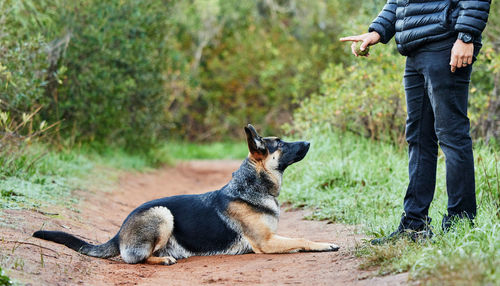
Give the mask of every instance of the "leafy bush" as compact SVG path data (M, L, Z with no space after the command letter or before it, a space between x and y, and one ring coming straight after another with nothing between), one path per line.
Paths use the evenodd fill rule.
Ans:
M310 98L303 100L299 108L294 112L294 128L300 130L307 130L318 125L328 124L336 127L344 131L350 131L374 139L399 142L404 139L404 123L406 109L404 91L401 79L404 68L404 58L397 54L396 49L392 45L383 49L377 48L372 48L370 58L360 58L350 65L339 64L329 66L323 73L321 77L322 83L320 93L311 95Z
M102 141L143 150L147 150L157 139L164 121L164 109L166 97L162 89L164 83L162 75L165 61L165 45L164 40L167 27L164 20L167 4L163 1L105 1L89 0L75 2L67 5L58 23L70 37L67 48L58 63L60 72L64 67L63 84L59 87L49 91L53 100L48 112L51 118L62 120L63 128L67 128L67 132L84 141Z
M474 71L472 75L472 85L470 99L470 109L469 113L473 124L473 133L478 137L485 138L486 143L493 139L500 140L500 43L500 10L497 2L492 2L490 12L489 21L483 34L483 47L478 58L474 65Z
M9 117L14 120L22 121L23 113L29 113L34 111L39 105L43 101L46 72L48 66L46 50L47 44L43 36L35 33L31 33L26 27L28 25L25 20L32 16L29 13L23 14L23 3L19 1L4 0L0 2L0 50L0 111L5 111L10 113ZM34 123L40 123L38 120Z
M43 106L41 117L51 122L60 122L60 135L79 141L99 141L146 150L154 144L159 136L165 119L164 108L166 101L163 76L165 61L165 43L166 23L164 19L168 4L164 1L145 1L135 2L86 0L82 1L8 1L1 1L2 20L0 76L2 80L0 98L14 116Z

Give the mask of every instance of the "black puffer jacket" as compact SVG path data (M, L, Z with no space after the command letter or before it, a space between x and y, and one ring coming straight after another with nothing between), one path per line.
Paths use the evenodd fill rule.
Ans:
M457 0L436 0L432 1L420 0L388 0L382 11L369 27L369 31L375 31L380 34L382 43L387 43L394 35L399 51L402 55L406 55L418 48L427 43L439 41L456 35L460 32L468 33L473 36L475 41L480 41L482 32L485 28L488 17L490 6L490 0L465 1Z

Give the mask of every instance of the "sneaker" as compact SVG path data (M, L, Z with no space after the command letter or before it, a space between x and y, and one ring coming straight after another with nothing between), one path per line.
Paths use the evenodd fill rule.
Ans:
M420 230L404 229L401 225L398 229L389 235L384 237L378 238L371 240L371 245L379 245L395 241L402 238L408 238L414 242L422 242L431 239L434 235L432 231L431 227L427 226Z
M454 230L456 224L461 220L463 220L469 223L472 229L475 225L472 219L465 215L455 215L451 216L447 215L444 215L443 218L442 223L441 225L444 233L446 233L449 231Z

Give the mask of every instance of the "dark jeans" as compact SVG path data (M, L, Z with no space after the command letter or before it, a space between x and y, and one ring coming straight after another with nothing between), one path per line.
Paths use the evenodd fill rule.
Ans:
M407 111L406 138L409 145L409 172L410 182L404 200L404 212L400 227L418 230L422 229L429 222L428 211L434 195L436 179L436 169L438 150L438 143L444 153L446 160L446 182L448 197L448 215L444 217L466 217L472 219L476 216L476 207L474 165L472 147L472 142L469 132L470 126L467 114L468 92L472 65L458 69L452 74L450 68L451 44L436 50L428 49L418 51L407 57L404 82L407 104ZM479 48L474 52L477 56Z

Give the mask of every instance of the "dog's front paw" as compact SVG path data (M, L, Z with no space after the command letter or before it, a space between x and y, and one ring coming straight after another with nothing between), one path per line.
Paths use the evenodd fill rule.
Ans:
M334 244L329 244L330 250L328 251L338 251L340 248L338 245Z
M177 261L175 258L174 258L170 256L165 256L167 257L163 257L164 259L163 265L172 265L178 262Z
M332 251L338 251L340 247L335 244L329 243L318 243L317 247L314 248L313 251L325 252Z

